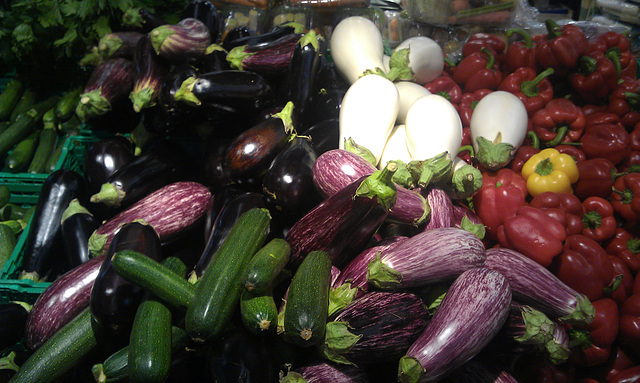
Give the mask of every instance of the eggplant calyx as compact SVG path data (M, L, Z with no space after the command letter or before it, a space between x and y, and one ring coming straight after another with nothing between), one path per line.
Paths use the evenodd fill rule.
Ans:
M535 344L542 348L551 340L553 339L553 333L555 325L545 314L528 306L523 306L520 311L525 325L524 332L520 335L514 337L514 340L522 344Z
M294 107L293 102L289 101L285 105L280 112L274 114L271 116L278 118L282 121L284 129L286 134L291 135L295 135L296 131L293 125L292 115Z
M9 354L4 357L0 359L0 370L10 370L16 372L19 370L19 366L15 363L16 352L12 350Z
M95 257L101 255L105 248L108 238L108 234L99 234L95 232L90 236L88 241L88 245L90 253Z
M482 240L486 237L486 230L485 226L481 223L473 223L467 216L463 216L460 227L465 230L473 234L478 238Z
M130 94L130 99L132 102L134 111L138 113L144 108L151 107L155 105L154 99L157 94L154 89L150 87L146 87L136 91L132 91Z
M377 166L377 160L374 154L370 150L363 146L357 144L354 139L350 137L344 139L344 149L348 151L358 155L366 160L374 166Z
M482 173L474 166L466 164L453 172L451 182L454 189L455 193L458 198L466 198L470 197L477 192L481 188L483 180Z
M80 100L76 109L76 113L81 120L85 121L91 118L105 114L111 110L111 104L102 94L101 88L84 93L81 95Z
M101 38L98 44L98 52L105 57L110 57L122 46L123 42L117 35L111 34L107 34Z
M563 322L574 325L585 325L590 324L593 320L595 316L595 309L587 297L579 293L576 299L576 305L574 311L567 315L559 318L558 319Z
M358 289L356 288L352 288L350 283L347 282L335 288L330 288L329 299L329 306L328 315L330 316L335 313L339 311L351 303L356 297Z
M377 170L361 182L355 192L355 197L363 198L376 199L376 202L388 211L395 205L397 197L397 190L395 184L392 179L393 175L398 169L398 165L390 161L382 170Z
M101 187L100 191L90 197L90 202L95 203L103 203L108 206L116 208L119 207L126 194L123 189L112 183L104 183Z
M156 53L159 54L161 50L162 45L168 37L172 35L177 32L170 25L163 25L153 29L149 34L151 41L153 47Z
M556 340L552 339L546 343L545 348L549 360L552 364L557 365L561 364L567 361L571 353L571 350L560 343L556 342Z
M410 48L405 48L396 51L391 55L389 63L389 71L387 75L388 79L394 82L399 81L410 81L414 79L414 74L412 69L410 66L410 60L409 56L410 52Z
M244 50L246 45L236 47L232 48L228 53L226 57L227 63L228 61L232 69L243 70L242 62L247 58L251 56L256 53L251 52L247 52Z
M289 371L286 376L283 377L280 381L280 383L307 383L307 381L303 376L296 372L290 371Z
M22 271L18 277L19 280L30 280L36 283L38 283L42 281L40 276L37 271L33 271L29 272L25 271Z
M418 383L423 375L425 371L418 360L413 357L405 355L399 360L398 375L398 381L402 383Z
M516 149L512 144L501 141L501 133L498 133L498 135L494 141L490 141L484 137L478 137L476 140L478 148L476 152L476 157L482 165L493 171L497 170L505 166L514 156Z
M361 339L362 335L355 335L349 331L348 323L340 321L327 322L324 344L321 347L322 354L328 359L336 363L352 365L357 367L354 363L345 358L342 354L346 353Z
M205 55L207 55L217 51L221 51L227 53L226 51L221 45L217 44L212 44L208 46L205 51Z
M97 383L105 383L107 378L104 372L104 367L102 363L98 363L100 364L96 364L91 368L91 372L94 378Z
M377 288L385 290L391 290L400 287L403 278L401 274L392 268L388 266L382 261L379 252L374 259L367 265L366 277L368 282Z
M64 222L65 220L73 215L78 214L87 214L92 215L92 213L81 204L77 198L75 198L70 202L68 207L67 207L63 213L61 218L61 222Z
M176 101L180 101L192 106L199 106L203 103L193 94L193 88L198 79L196 76L192 76L185 79L181 84L179 88L175 93L174 98Z
M407 164L400 160L393 160L389 162L393 162L398 165L398 170L394 173L393 177L393 181L397 184L406 188L411 189L415 188L416 185L413 176L410 171Z
M311 45L315 51L319 51L319 46L318 37L315 31L315 30L312 29L304 35L299 39L298 43L300 47L304 47L308 45Z

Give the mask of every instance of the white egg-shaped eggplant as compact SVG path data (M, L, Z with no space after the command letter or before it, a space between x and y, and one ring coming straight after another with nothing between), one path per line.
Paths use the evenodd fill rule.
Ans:
M496 170L503 167L509 163L524 140L527 134L528 118L526 108L520 99L511 93L504 91L495 91L482 98L475 107L470 122L470 130L472 143L475 153L475 158L485 167L492 170Z
M399 65L398 70L407 66L409 70L399 78L405 80L410 79L419 84L423 85L437 78L442 74L444 67L444 54L440 45L431 38L424 36L415 36L404 40L395 48L391 57L389 74L393 71L395 66ZM408 55L402 55L403 50Z
M375 165L379 162L386 142L394 127L399 107L399 93L394 83L386 78L378 75L371 74L362 77L353 83L348 89L343 97L339 113L340 149L344 148L345 140L351 139L357 145L368 149L375 158Z
M390 161L401 161L408 164L411 160L411 156L407 147L406 136L406 129L404 124L395 126L386 142L378 167L381 169Z
M396 121L396 125L403 124L405 123L406 115L412 104L419 98L431 94L425 87L414 82L410 81L401 81L395 83L399 93L400 99L400 104L398 114Z

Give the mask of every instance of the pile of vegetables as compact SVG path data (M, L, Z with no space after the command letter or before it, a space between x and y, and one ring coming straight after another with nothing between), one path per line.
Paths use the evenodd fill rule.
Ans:
M13 382L85 381L420 382L628 382L640 377L638 322L640 179L637 140L640 124L635 101L640 84L627 38L612 31L589 40L577 26L548 23L548 33L532 37L522 30L507 31L507 38L481 33L469 37L456 64L428 37L409 38L386 57L380 32L368 18L348 17L335 27L330 41L295 24L283 24L261 35L242 27L217 36L217 9L208 2L193 1L177 23L160 25L119 40L131 49L99 49L74 113L90 127L107 132L84 154L84 174L61 168L48 176L32 215L19 278L52 282L31 306L8 304L1 308L22 337L3 344ZM185 137L193 140L186 150L175 143Z

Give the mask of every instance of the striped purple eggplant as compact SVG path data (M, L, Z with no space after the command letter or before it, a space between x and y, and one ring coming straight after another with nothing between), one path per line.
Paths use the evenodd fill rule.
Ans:
M451 227L445 227L424 231L409 238L393 248L382 251L367 266L367 282L374 286L383 289L392 289L416 287L454 280L465 271L483 266L485 259L485 247L481 240L471 233L462 229Z
M515 250L504 248L492 248L485 252L486 256L485 267L502 273L509 282L513 290L514 297L520 302L528 305L548 315L553 319L559 319L560 321L576 325L585 325L591 323L595 314L595 309L587 297L577 292L568 286L547 269L536 262Z
M320 362L316 362L298 368L293 371L289 371L280 381L280 383L368 383L369 379L365 370L352 366L332 363Z
M196 62L203 57L207 48L211 42L211 37L208 27L201 21L195 18L185 18L173 25L163 25L153 29L149 34L155 52L172 63L179 64L183 63Z
M119 31L106 34L99 39L98 46L98 51L105 59L121 57L126 59L133 60L136 47L140 39L146 35L136 31Z
M291 33L283 36L273 41L255 45L243 45L230 49L227 55L227 59L232 69L251 71L262 74L283 74L287 72L296 46L303 34L295 33Z
M163 243L169 242L183 234L193 227L204 218L212 198L210 191L200 183L188 181L180 181L168 185L161 188L141 199L123 211L103 223L92 235L89 239L91 253L98 255L103 253L108 247L116 231L122 224L138 220L142 220L151 225L157 232Z
M328 323L324 341L321 346L323 356L328 359L337 363L352 364L359 366L374 364L401 358L426 327L429 320L429 314L421 299L415 294L408 292L394 292L372 291L357 299L340 311L334 319Z
M463 273L453 282L439 307L423 332L399 361L398 381L404 383L414 383L441 379L473 358L494 338L504 324L509 314L512 296L508 281L498 272L484 268L474 268Z
M454 217L453 204L451 199L444 189L433 187L426 191L425 190L427 204L431 207L431 212L429 220L423 230L428 230L445 227L452 227Z
M144 108L155 106L170 67L163 61L160 58L153 48L149 35L145 35L138 43L134 56L134 62L136 66L137 73L133 88L129 96L133 104L133 107L136 112L140 112Z
M372 174L377 168L359 155L343 149L334 149L323 153L317 159L314 165L313 171L314 183L322 195L327 198L357 179L362 176ZM424 197L416 191L407 189L396 184L397 194L396 204L390 210L388 219L394 222L411 224L417 226L427 221L430 217L431 207Z

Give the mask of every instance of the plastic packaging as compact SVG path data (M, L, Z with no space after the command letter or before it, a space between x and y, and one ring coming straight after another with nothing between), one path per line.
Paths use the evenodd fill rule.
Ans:
M516 0L487 0L481 1L459 0L406 0L406 9L409 15L415 20L430 24L475 25L499 25L511 23L515 14L516 4Z
M255 6L248 6L233 4L227 4L222 6L220 10L221 18L220 23L221 29L219 35L224 37L228 31L239 26L244 26L250 28L259 33L262 33L266 31L268 27L268 16L267 11Z

